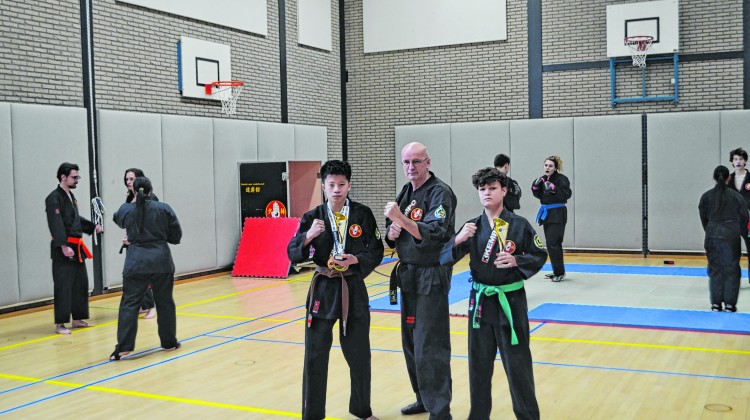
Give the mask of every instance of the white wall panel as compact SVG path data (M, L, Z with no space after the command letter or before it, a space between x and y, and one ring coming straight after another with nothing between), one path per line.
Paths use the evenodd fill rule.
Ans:
M211 119L207 118L172 116L162 116L162 145L164 188L163 198L175 211L181 223L183 234L181 244L172 247L172 252L175 262L177 274L208 270L217 268L216 245L216 216L215 212L213 124Z
M216 254L218 268L225 267L233 264L237 252L240 236L239 169L238 162L257 162L257 122L224 119L213 119L214 153L214 179L216 226Z
M126 252L119 254L125 232L112 221L113 215L124 202L127 194L123 180L126 168L140 168L152 182L153 192L158 198L163 199L162 151L161 138L161 117L157 114L103 110L99 112L100 193L106 208L102 250L104 281L105 288L122 285L122 273Z
M0 237L5 239L6 246L0 247L0 267L2 267L2 275L0 275L0 306L16 303L20 300L18 269L18 255L16 245L16 229L15 200L12 147L11 124L11 107L9 103L0 103L0 180L0 194L3 198L0 202Z
M277 123L258 122L258 162L282 162L295 159L295 130L294 125Z
M712 177L715 167L726 160L721 157L720 134L720 112L691 112L689 113L675 113L653 114L648 116L648 194L649 248L653 251L683 250L688 251L703 251L703 241L704 235L698 213L698 203L702 193L713 187L714 183Z
M11 121L13 145L13 178L15 182L15 205L19 277L20 281L20 300L28 301L53 297L53 286L50 253L50 234L47 224L45 209L45 197L60 184L56 177L58 166L64 161L79 164L81 179L77 187L73 192L76 197L81 217L90 218L90 183L88 159L87 123L85 109L37 105L11 104ZM93 287L92 263L88 261L89 287ZM89 248L93 246L91 237L85 234L85 241Z

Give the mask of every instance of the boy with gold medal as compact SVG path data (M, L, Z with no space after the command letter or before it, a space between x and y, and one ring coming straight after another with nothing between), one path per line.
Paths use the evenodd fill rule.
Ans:
M350 370L351 388L349 407L350 413L359 418L373 418L370 404L371 396L371 361L369 337L370 318L369 299L364 280L382 261L384 249L374 216L369 208L347 198L351 187L351 168L349 164L338 160L330 160L321 167L322 186L327 202L303 214L298 232L288 245L287 252L292 263L299 263L309 258L311 245L314 249L312 258L316 265L316 273L311 282L307 300L307 313L305 331L305 352L304 361L302 419L324 419L329 355L333 339L332 332L334 324L339 320L339 337L341 348Z

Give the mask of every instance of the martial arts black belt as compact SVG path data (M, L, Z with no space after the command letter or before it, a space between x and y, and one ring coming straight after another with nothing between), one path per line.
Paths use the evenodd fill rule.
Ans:
M389 294L390 304L394 305L398 304L397 290L399 279L398 270L400 266L400 261L397 261L393 269L390 277L389 290Z
M482 309L483 297L497 295L502 310L509 322L511 329L511 345L518 345L518 339L514 328L512 315L509 302L505 294L514 291L524 288L524 281L520 280L511 284L496 286L491 286L484 284L473 282L472 286L476 293L476 306L472 321L472 326L475 330L480 328L480 321L482 314Z
M307 314L307 323L308 329L311 325L313 316L314 293L317 280L320 276L322 276L333 279L339 278L341 282L341 311L342 313L341 318L343 335L346 336L346 332L349 304L349 294L348 285L344 277L353 274L348 268L343 272L326 267L316 266L316 273L311 281L310 292L310 302L308 303Z

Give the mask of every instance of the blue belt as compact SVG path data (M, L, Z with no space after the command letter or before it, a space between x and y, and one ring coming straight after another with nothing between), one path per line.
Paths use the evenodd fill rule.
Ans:
M537 215L536 218L536 223L546 220L546 218L548 214L548 210L556 208L564 207L567 205L564 203L555 203L557 204L553 204L541 205Z

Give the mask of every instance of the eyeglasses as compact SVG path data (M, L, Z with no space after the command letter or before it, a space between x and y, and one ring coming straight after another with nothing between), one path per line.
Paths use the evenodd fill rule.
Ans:
M71 178L75 180L80 180L81 178L81 176L73 176L68 178Z
M402 163L404 167L408 167L410 164L414 166L417 166L426 161L424 160L415 159L413 160L406 160L402 161Z

